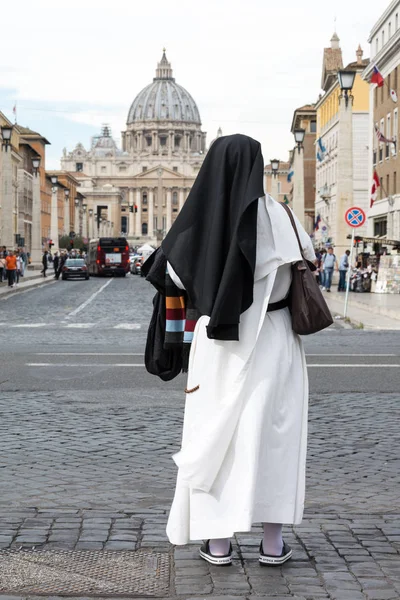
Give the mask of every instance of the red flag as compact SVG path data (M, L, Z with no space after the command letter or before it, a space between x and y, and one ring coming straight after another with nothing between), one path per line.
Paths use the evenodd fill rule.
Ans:
M370 82L371 83L377 84L377 87L383 87L384 83L384 79L380 72L376 66L373 67L373 73Z
M380 181L377 173L375 169L373 176L373 179L371 191L370 206L371 209L377 197L378 189L380 186Z

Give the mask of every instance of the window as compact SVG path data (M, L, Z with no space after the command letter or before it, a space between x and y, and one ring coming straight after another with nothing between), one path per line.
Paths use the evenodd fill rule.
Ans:
M388 25L388 37L390 40L391 36L391 22L389 22Z
M393 88L393 89L397 90L398 86L398 67L396 67L394 71Z
M378 103L378 87L375 87L374 96L374 104L375 108L377 107Z
M394 153L396 156L397 152L397 148L398 132L398 109L395 109L393 115L393 137L396 141L396 143L394 147Z
M178 172L178 167L174 166L173 168L173 172Z
M311 121L310 126L310 132L312 133L316 133L317 129L317 125L316 121Z
M390 194L390 176L391 175L387 174L386 179L386 185L385 196Z
M163 216L162 219L162 227L163 231L166 231L167 223L167 221L166 216Z
M172 195L172 204L175 206L179 205L178 204L178 195L176 191L174 191Z
M150 147L152 144L152 140L151 136L146 136L146 142L148 147Z
M398 28L398 13L396 13L395 18L395 29L397 32Z
M386 132L386 137L387 139L391 139L392 136L391 131L391 115L389 114L387 115ZM389 146L390 146L387 142L386 147L386 158L389 158L390 156L390 150Z
M373 151L373 165L376 166L377 158L377 151L375 148Z
M143 223L142 226L142 235L147 235L148 231L148 227L147 223Z
M146 172L147 170L147 166L143 166L142 168L142 172Z
M76 172L83 172L83 164L82 162L78 162L77 164L76 162Z
M383 29L382 34L382 48L385 44L385 33Z
M153 231L157 231L158 227L158 218L159 217L155 216L153 218Z
M385 216L386 217L381 217L374 219L374 236L378 236L381 237L386 235L387 233L387 217Z
M380 177L380 199L384 198L383 197L383 179L384 178Z
M376 41L376 54L378 54L379 48L379 40L377 36Z
M385 102L384 101L384 85L380 88L381 90L381 103Z
M160 143L161 147L165 147L167 143L167 137L163 136L160 136Z
M393 186L392 191L393 189L393 194L394 196L397 192L397 173L396 170L393 174Z
M142 198L142 203L145 205L147 205L148 199L147 201L148 196L147 198L147 194L148 193L144 192Z
M101 172L104 173L107 171L107 170L106 166L101 166Z
M127 168L126 166L120 166L119 168L119 172L126 172Z
M387 90L388 98L392 97L391 96L391 74L388 74L387 79Z
M128 217L126 216L122 216L121 219L121 232L126 234L128 231Z
M174 142L175 148L178 149L180 147L181 139L180 137L176 136L175 135Z

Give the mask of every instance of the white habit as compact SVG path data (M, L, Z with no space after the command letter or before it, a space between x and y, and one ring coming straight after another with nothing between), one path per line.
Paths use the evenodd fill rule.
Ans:
M198 390L187 395L181 450L173 457L178 467L176 490L166 531L172 544L182 545L192 540L230 537L236 532L249 532L253 523L264 522L295 524L301 522L304 507L308 401L308 382L305 358L301 340L292 330L289 308L267 313L268 304L287 297L291 280L291 264L301 259L298 243L287 214L277 202L268 196L259 200L257 232L257 249L253 304L241 317L238 341L209 340L205 331L210 317L202 316L196 326L190 357L187 389L199 386ZM305 255L310 260L316 260L310 238L296 219ZM182 288L180 281L169 265L172 278Z

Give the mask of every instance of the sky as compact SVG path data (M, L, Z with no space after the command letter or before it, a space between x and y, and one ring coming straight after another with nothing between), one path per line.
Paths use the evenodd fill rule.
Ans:
M46 168L58 169L63 147L72 150L79 141L89 148L91 136L98 134L103 123L109 123L118 143L124 129L129 108L136 95L152 81L164 46L178 83L188 90L198 105L208 144L215 137L219 126L225 134L244 133L262 142L265 163L276 157L286 161L294 142L290 130L294 109L316 101L320 92L323 48L329 46L335 27L340 38L345 64L356 60L355 52L359 42L364 50L364 58L369 56L368 34L391 1L339 0L328 3L318 0L288 0L281 2L262 0L153 0L149 2L133 0L43 0L14 2L3 0L0 45L0 110L14 121L12 109L16 102L18 123L40 132L52 143L47 148Z

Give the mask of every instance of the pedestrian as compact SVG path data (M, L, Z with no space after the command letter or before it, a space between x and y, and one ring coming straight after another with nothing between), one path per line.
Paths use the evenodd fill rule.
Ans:
M336 270L338 270L338 265L336 257L333 251L333 247L330 246L327 251L323 259L324 283L323 289L329 292L331 291L332 279L334 269L336 265Z
M48 268L48 252L46 249L43 254L42 261L43 268L41 272L42 273L45 278L46 276L46 272Z
M16 255L17 266L15 276L15 287L19 284L19 280L21 275L23 271L23 262L19 250Z
M167 318L173 318L170 342L176 343L181 314L180 297L187 291L188 311L184 339L191 342L182 448L173 458L179 469L174 499L167 526L168 539L174 544L182 545L201 538L206 540L200 550L200 556L209 563L223 565L232 563L232 547L230 539L236 532L250 532L253 523L263 522L264 534L260 545L259 562L266 565L281 565L292 556L292 550L282 539L282 523L299 524L302 520L305 489L305 466L307 434L308 386L306 363L301 338L293 332L288 303L292 263L301 260L298 242L286 210L268 195L264 196L263 181L264 167L260 144L246 135L220 137L210 148L183 209L162 244L168 267L171 295L167 300ZM315 258L310 238L295 217L305 257L312 262ZM200 316L196 324L192 319L196 313Z
M17 259L13 251L9 251L7 254L6 259L6 268L8 283L8 287L14 288L15 284L15 279L17 267Z
M62 252L60 257L59 264L58 268L55 274L55 279L58 280L61 273L64 265L68 257L68 255L66 252Z
M58 271L60 258L59 257L58 252L55 252L53 259L53 264L54 272L55 278L56 276Z
M2 284L6 277L6 261L5 256L4 258L1 252L0 254L0 284L1 282Z
M342 257L341 257L339 265L339 277L338 292L346 291L346 277L349 266L349 260L350 250L346 250L346 251Z

